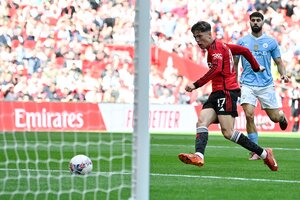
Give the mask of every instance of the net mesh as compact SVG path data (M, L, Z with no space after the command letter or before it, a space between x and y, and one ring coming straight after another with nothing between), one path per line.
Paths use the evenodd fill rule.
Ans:
M131 195L132 133L85 132L69 131L65 130L57 131L18 131L17 127L15 131L3 131L0 135L0 151L2 152L0 166L0 199L63 199L129 199ZM93 172L87 175L72 175L69 170L69 163L72 157L79 154L83 154L88 156L93 162ZM9 105L12 111L11 113L0 113L2 119L1 124L5 124L6 120L10 119L15 122L15 103L4 104ZM75 111L81 112L80 108L83 104L75 104ZM90 112L100 112L96 111L86 110L83 116L87 115ZM42 112L36 105L35 112ZM23 103L22 105L26 108L27 104Z

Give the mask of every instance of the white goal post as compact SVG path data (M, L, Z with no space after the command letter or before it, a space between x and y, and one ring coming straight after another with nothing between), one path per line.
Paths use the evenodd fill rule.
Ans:
M134 93L134 122L133 145L133 163L132 170L133 168L132 185L132 199L137 200L149 200L149 171L150 139L148 126L149 106L149 78L150 56L150 0L137 0L135 8L135 57L134 61L135 66Z

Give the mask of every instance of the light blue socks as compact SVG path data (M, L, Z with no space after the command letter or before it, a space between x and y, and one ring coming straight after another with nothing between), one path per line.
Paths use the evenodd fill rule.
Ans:
M249 139L256 144L258 144L258 133L249 133L248 136Z

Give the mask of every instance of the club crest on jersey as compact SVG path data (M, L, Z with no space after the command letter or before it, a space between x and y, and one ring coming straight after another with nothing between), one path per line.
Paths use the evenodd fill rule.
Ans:
M222 59L222 54L220 53L214 53L216 54L212 54L212 57L215 59Z
M264 48L268 48L268 44L266 43L264 43L263 46Z

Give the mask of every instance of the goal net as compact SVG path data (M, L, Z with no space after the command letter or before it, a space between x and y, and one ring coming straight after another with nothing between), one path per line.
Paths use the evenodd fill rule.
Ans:
M108 121L119 120L111 118L116 115L110 113L117 112L122 113L121 106L103 105L101 109L106 110L100 116L97 104L74 103L29 103L0 102L1 113L0 114L2 132L0 135L0 148L1 154L0 171L0 199L22 199L26 200L31 199L128 199L131 197L132 179L132 133L118 132L91 132L90 130L97 128L103 129L104 123L102 120ZM83 154L89 156L93 163L93 169L91 173L87 175L72 175L69 170L69 163L71 158L79 154ZM114 126L119 126L116 122Z

